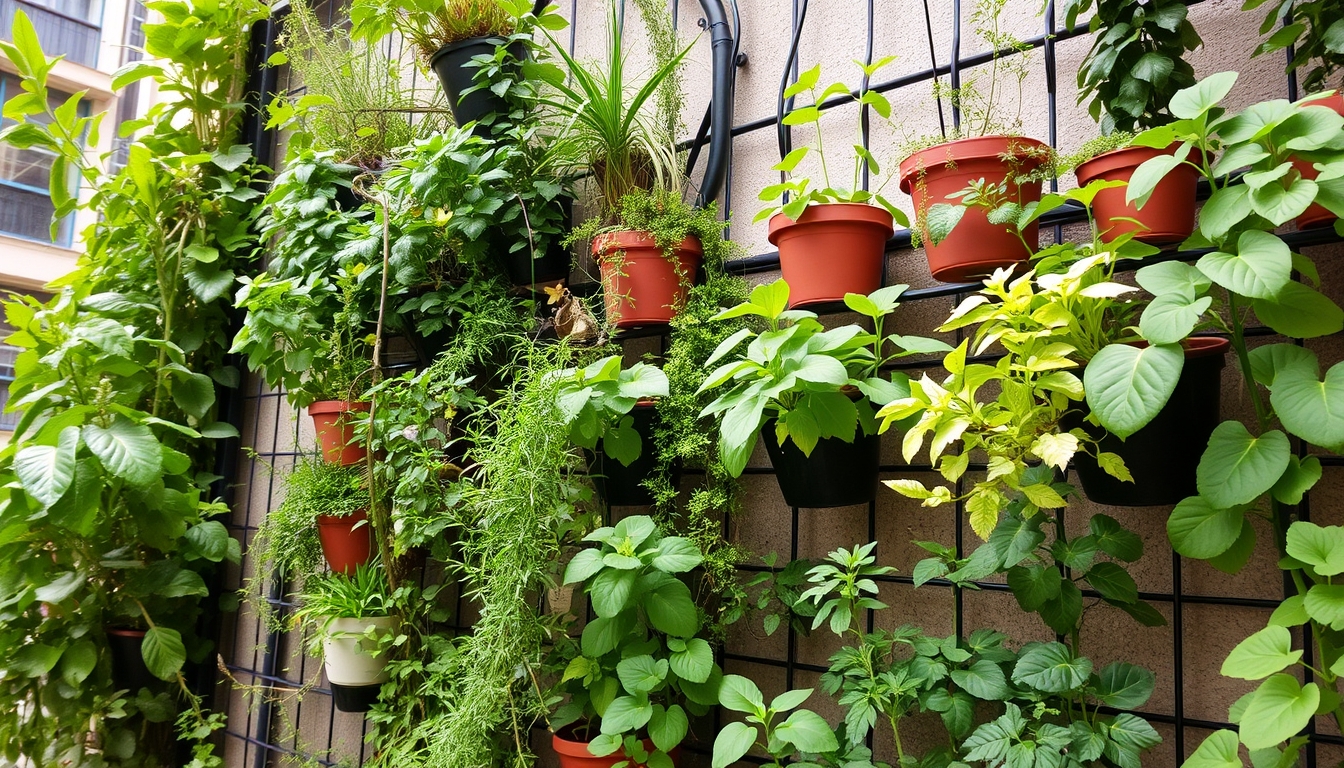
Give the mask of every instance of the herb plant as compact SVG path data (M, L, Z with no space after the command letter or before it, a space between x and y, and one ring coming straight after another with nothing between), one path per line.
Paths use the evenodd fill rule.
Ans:
M708 642L700 636L703 624L688 587L676 576L697 567L703 558L694 543L681 537L660 535L651 517L632 515L613 526L600 528L584 538L601 546L580 551L565 568L565 584L583 583L595 616L584 628L579 651L563 672L561 686L570 698L550 719L553 730L577 722L600 733L590 740L589 751L596 756L612 755L624 748L628 756L639 750L639 733L646 729L655 747L644 763L652 768L671 768L669 753L681 743L688 730L688 715L703 715L718 702L719 683L723 679Z
M640 400L664 397L668 394L668 380L661 370L645 363L638 363L623 369L621 356L609 356L582 368L565 369L555 375L559 382L556 403L569 427L570 438L576 445L591 451L596 449L600 440L604 454L628 467L642 452L641 436L633 427L633 418L628 415Z
M838 438L852 443L857 428L874 435L873 404L884 405L907 394L907 378L898 372L885 379L879 375L883 365L894 359L948 348L935 340L895 335L882 337L881 321L898 306L896 300L908 286L890 286L867 296L847 294L846 305L876 322L876 333L869 333L855 324L826 331L813 312L787 309L789 287L782 279L754 288L749 301L717 314L715 321L755 315L764 319L768 329L760 334L743 327L724 340L704 364L710 367L751 339L736 359L719 366L699 388L703 392L731 383L730 388L702 411L701 416L723 414L719 448L726 469L734 476L740 475L754 447L759 430L773 417L781 444L790 439L808 456L822 438ZM883 345L889 343L901 350L888 356L883 353ZM848 392L865 395L856 402Z
M737 675L724 675L719 691L720 703L727 709L746 714L745 722L730 722L716 735L711 763L714 768L725 768L737 762L759 743L772 759L767 765L780 768L786 759L796 753L815 753L832 752L838 748L835 734L827 722L814 712L797 708L811 697L814 689L791 690L776 696L767 707L760 689L750 679ZM774 720L785 713L790 713L782 723Z
M849 188L836 187L831 182L826 164L821 126L821 106L829 97L851 95L849 87L842 82L832 83L821 91L817 90L821 69L819 64L800 75L784 92L784 98L791 98L807 90L812 98L812 104L792 111L782 119L785 126L812 125L815 130L815 149L822 175L820 188L813 188L809 178L792 179L766 187L759 195L760 200L767 202L789 200L763 208L756 216L755 222L765 221L781 211L790 219L797 220L809 205L832 203L875 203L890 213L899 225L908 228L909 222L904 213L882 196L882 191L894 176L890 175L873 191L864 188L870 174L881 175L881 169L874 154L861 144L854 145L855 154L853 178ZM869 65L859 64L864 76L857 97L858 104L869 108L884 120L891 120L891 105L884 95L868 88L867 83L879 71L897 58L889 55ZM798 165L813 151L814 146L808 145L791 150L773 169L792 175ZM861 108L860 121L866 119Z
M322 564L322 553L316 529L317 519L321 516L347 517L367 508L370 502L364 467L360 465L344 466L323 461L320 457L306 457L300 459L284 477L285 496L282 502L265 517L258 529L249 552L256 564L258 575L277 573L286 581L317 574Z

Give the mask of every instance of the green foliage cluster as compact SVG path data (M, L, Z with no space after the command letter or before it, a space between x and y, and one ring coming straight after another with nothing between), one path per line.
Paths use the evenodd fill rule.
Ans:
M327 462L318 457L303 457L284 476L284 499L259 525L249 551L260 573L275 574L283 580L301 579L318 572L322 562L322 553L315 526L320 516L347 517L368 508L370 500L364 467L358 465L346 466Z
M638 402L668 396L668 379L660 369L644 363L638 363L623 369L621 356L609 356L581 368L570 368L557 372L556 377L560 382L556 403L567 423L571 440L576 446L595 452L600 441L603 453L628 467L643 452L642 439L633 426L633 417L628 415Z
M206 585L222 563L239 561L239 545L217 518L227 509L216 497L216 441L238 436L234 427L218 421L219 397L239 382L239 372L226 363L229 288L236 273L252 268L257 242L251 230L257 193L250 185L265 171L252 162L250 148L237 143L250 27L265 16L264 6L243 0L214 3L150 2L160 20L145 26L147 57L115 75L114 89L146 77L177 98L159 103L131 127L140 131L124 168L112 174L86 152L85 143L97 145L102 115L80 116L81 92L52 108L47 85L58 60L46 58L29 19L19 11L9 41L0 48L19 73L23 92L6 101L0 143L43 151L51 157L51 195L58 219L87 206L101 214L81 235L87 250L74 272L54 285L51 300L15 299L4 307L18 352L8 407L23 413L0 455L0 579L6 596L0 614L0 665L5 706L0 722L4 762L35 765L219 766L209 736L223 725L222 716L208 713L186 682L184 668L207 659L212 643L200 619L225 607ZM173 685L121 690L106 631L118 627L145 631L138 651L151 674ZM93 193L83 202L71 194L72 177ZM175 730L191 756L178 757L173 736Z
M1252 52L1252 57L1291 48L1293 54L1284 70L1290 73L1307 71L1301 82L1306 93L1315 93L1331 88L1330 79L1344 67L1344 9L1329 0L1309 0L1305 2L1288 2L1284 0L1245 0L1243 10L1266 7L1265 17L1259 31L1262 36L1269 36Z

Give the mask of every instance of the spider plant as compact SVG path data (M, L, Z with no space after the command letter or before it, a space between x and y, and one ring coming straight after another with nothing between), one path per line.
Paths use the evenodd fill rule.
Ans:
M660 115L648 103L678 77L678 71L693 44L655 52L656 68L639 87L626 79L629 62L623 48L623 32L613 3L608 12L606 67L588 67L571 56L565 46L547 32L552 49L564 60L569 79L552 78L553 91L540 100L550 110L553 133L559 137L559 153L572 165L589 170L602 199L606 218L614 217L615 208L627 193L655 188L680 189L681 175L674 146L675 116Z

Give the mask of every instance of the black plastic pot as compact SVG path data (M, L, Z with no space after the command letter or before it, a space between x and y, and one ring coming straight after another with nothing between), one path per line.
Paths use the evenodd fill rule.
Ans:
M334 705L341 712L368 712L378 700L381 684L354 686L330 683Z
M1125 440L1106 433L1100 440L1099 450L1120 455L1134 479L1133 483L1119 481L1105 472L1091 455L1080 452L1074 456L1074 465L1086 496L1095 503L1113 506L1158 506L1173 505L1196 493L1196 469L1211 434L1220 421L1221 374L1229 344L1227 340L1213 337L1195 337L1186 341L1186 357L1179 381L1168 402L1151 422ZM1094 435L1102 434L1101 428L1084 423L1085 413L1067 417L1063 425L1071 429L1081 427Z
M598 494L611 506L650 506L654 500L652 494L642 483L657 471L658 461L654 449L654 433L657 422L657 409L654 403L639 403L630 413L634 421L633 428L641 435L642 449L640 455L628 467L608 457L600 449L590 454L590 469Z
M497 249L506 272L514 285L525 286L543 283L550 284L568 278L570 274L572 261L570 251L561 244L561 238L557 237L540 258L534 259L529 257L530 248L523 248L510 252L507 243ZM567 232L572 227L572 211L573 199L563 195L557 201L562 209L562 229Z
M161 681L150 672L144 660L141 649L146 632L142 630L122 629L109 627L105 631L112 660L112 673L114 685L119 689L127 689L133 694L143 688L156 689Z
M791 507L820 508L847 506L872 502L876 497L880 459L880 439L878 435L864 435L859 431L853 444L836 438L825 438L818 441L810 456L806 456L791 440L781 447L776 439L774 419L769 419L760 432L775 470L776 477L785 500Z
M473 121L479 121L491 112L504 113L508 111L507 102L487 88L478 89L462 97L462 93L474 85L474 77L479 68L471 65L472 58L479 55L493 55L503 40L497 37L477 37L460 41L443 47L432 56L429 63L441 82L456 124L460 126ZM489 135L488 127L478 125L476 133L485 136ZM514 52L515 57L520 58L523 52L520 45Z

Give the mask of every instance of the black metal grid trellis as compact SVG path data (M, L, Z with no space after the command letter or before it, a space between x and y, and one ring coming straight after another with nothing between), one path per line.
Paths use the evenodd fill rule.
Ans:
M1182 557L1172 552L1170 591L1142 591L1139 597L1149 602L1170 606L1171 666L1154 670L1159 677L1169 674L1173 682L1172 713L1137 712L1152 722L1172 727L1173 739L1153 751L1167 750L1174 764L1179 764L1204 734L1194 733L1187 739L1187 728L1199 733L1229 727L1229 723L1187 716L1187 699L1185 694L1187 606L1220 606L1272 611L1281 600L1258 597L1189 593L1183 586ZM963 70L988 63L994 54L988 51L962 56L962 0L941 0L952 5L952 28L937 32L951 36L951 54L943 62L938 59L929 0L923 0L924 24L928 37L929 68L869 85L874 91L889 92L946 78L953 87L960 85ZM1058 97L1056 43L1088 34L1086 24L1062 30L1056 24L1055 3L1051 0L1043 8L1041 33L1024 41L1031 50L1040 49L1044 58L1048 144L1058 146ZM779 127L779 117L794 106L783 98L783 90L797 75L799 68L796 54L799 43L807 34L808 0L789 0L791 25L788 30L791 53L780 83L779 115L754 119L732 125L731 138ZM262 768L270 758L293 753L300 744L275 744L269 731L270 711L229 724L228 737L245 743L244 759L251 758L253 767ZM799 637L788 627L784 658L769 658L734 647L720 651L720 662L754 664L783 670L786 686L793 687L798 672L819 673L825 668L799 660ZM907 291L902 301L907 304L937 300L957 301L980 286L972 284L934 286ZM744 275L776 271L779 267L777 252L763 252L730 264L729 270ZM951 590L954 631L961 636L967 628L963 590L942 579L929 582L925 588ZM229 668L235 675L250 675L252 680L290 686L294 682L277 674L274 664L251 667L235 659ZM1291 233L1284 238L1293 250L1340 241L1331 229ZM875 0L866 0L862 21L855 27L866 33L863 58L870 63L875 57ZM811 512L789 508L789 558L824 556L825 552L800 552L800 520ZM1053 229L1056 242L1063 238L1063 227L1083 221L1081 210L1062 210L1043 218L1042 225ZM1316 744L1344 746L1344 737L1317 733L1314 720L1307 731L1313 737L1304 754L1308 768L1316 768ZM250 497L235 528L246 542L259 519L271 508L255 509ZM954 508L954 544L959 557L972 546L964 537L965 510L959 502ZM279 395L258 390L248 397L255 415L263 404L278 410L284 407ZM577 28L582 21L579 0L566 2L572 22L567 42L571 53L576 49ZM884 477L903 472L933 472L937 469L928 465L884 464L881 468ZM282 448L278 418L265 458L281 458L295 454ZM876 501L868 503L866 522L868 540L877 540L879 517ZM937 104L939 128L959 125L961 116L953 105L945 116L943 103ZM889 253L910 249L910 232L901 230L888 243ZM1144 262L1197 259L1203 251L1169 252ZM875 579L885 585L912 587L912 577L895 574ZM703 129L682 147L691 150L692 165L707 135ZM824 110L847 105L858 97L853 94L832 98L820 106ZM725 210L731 210L733 169L730 162L723 200ZM1295 76L1287 75L1282 93L1292 100L1298 96ZM1344 468L1344 457L1319 456L1324 467ZM1009 589L1003 584L987 582L977 585L986 592L1003 594ZM870 144L866 107L862 107L862 146ZM1298 508L1299 518L1307 520L1311 509L1309 494ZM779 130L781 154L789 149L789 129ZM735 39L741 44L741 27L734 2L733 24ZM905 369L930 368L930 360L892 366ZM725 536L731 536L742 521L723 520ZM738 567L744 572L767 570L766 566L744 563ZM773 475L773 469L756 467L746 470L751 475ZM1270 335L1266 328L1248 329L1249 335ZM821 314L844 312L843 307L827 307ZM669 0L676 19L680 0ZM1094 590L1082 590L1085 598L1099 598ZM252 444L259 451L261 437L254 432ZM333 21L333 2L327 4L328 20ZM248 485L257 481L254 463ZM240 639L235 635L232 648L238 653ZM1150 551L1148 558L1161 558L1163 553ZM866 619L871 630L874 620L871 610ZM1307 455L1308 447L1300 444L1299 455ZM313 674L300 665L298 675ZM287 606L276 597L275 604L283 610ZM318 687L313 693L324 696L328 692ZM922 10L910 2L911 14ZM1186 0L1187 5L1197 5L1203 0ZM659 350L666 348L666 338L661 338ZM1051 180L1051 188L1056 190L1059 180ZM464 608L459 596L458 616ZM328 730L327 749L333 744ZM1131 270L1137 265L1129 264L1120 268ZM254 642L261 643L260 628ZM1016 55L1011 49L998 54Z

